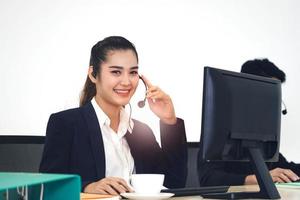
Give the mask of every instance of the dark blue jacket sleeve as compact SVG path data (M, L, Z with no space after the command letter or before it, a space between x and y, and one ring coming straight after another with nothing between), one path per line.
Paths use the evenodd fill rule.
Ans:
M165 124L160 121L161 143L162 149L165 155L166 163L166 168L165 175L166 173L165 182L165 186L171 188L177 188L184 187L185 185L187 174L187 146L185 130L184 123L182 119L177 119L177 123L175 125L171 125Z
M56 114L52 114L49 119L47 127L45 144L42 158L39 171L47 173L69 173L70 171L69 166L70 156L72 145L72 133L70 129L72 128L70 124L63 118Z

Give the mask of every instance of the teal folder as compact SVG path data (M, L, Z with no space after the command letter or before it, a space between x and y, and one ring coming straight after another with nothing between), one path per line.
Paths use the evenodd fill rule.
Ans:
M0 200L4 199L17 199L14 197L20 197L21 193L24 193L26 188L28 189L27 199L59 200L72 199L76 200L80 200L81 183L79 175L54 174L34 173L12 173L0 172Z

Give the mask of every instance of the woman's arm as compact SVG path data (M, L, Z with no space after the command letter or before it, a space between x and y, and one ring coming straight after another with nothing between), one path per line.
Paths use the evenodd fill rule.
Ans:
M166 162L165 179L165 187L176 188L184 187L185 185L187 174L187 146L185 130L184 121L181 119L177 118L175 125L170 125L160 121L161 143L163 154L164 152Z
M163 161L165 177L165 187L175 188L184 187L185 185L187 173L187 147L185 130L184 121L176 117L174 106L171 97L158 87L153 85L146 77L142 76L148 88L146 96L150 108L153 113L160 119L160 123L161 143L163 155Z
M49 119L47 127L45 144L39 171L47 173L69 173L69 168L70 154L72 146L72 137L71 128L63 117L58 114L52 114Z

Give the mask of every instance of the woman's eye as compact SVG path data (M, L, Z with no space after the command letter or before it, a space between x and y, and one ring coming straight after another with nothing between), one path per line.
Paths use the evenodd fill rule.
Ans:
M121 73L121 71L117 70L111 71L111 73L115 75L120 75Z
M136 71L131 71L130 74L133 75L138 75L138 72Z

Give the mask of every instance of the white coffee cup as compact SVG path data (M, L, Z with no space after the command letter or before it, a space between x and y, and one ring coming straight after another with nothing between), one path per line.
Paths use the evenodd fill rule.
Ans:
M133 174L131 177L131 185L133 186L134 190L136 193L145 194L156 194L160 193L161 189L163 188L164 176L163 174Z

